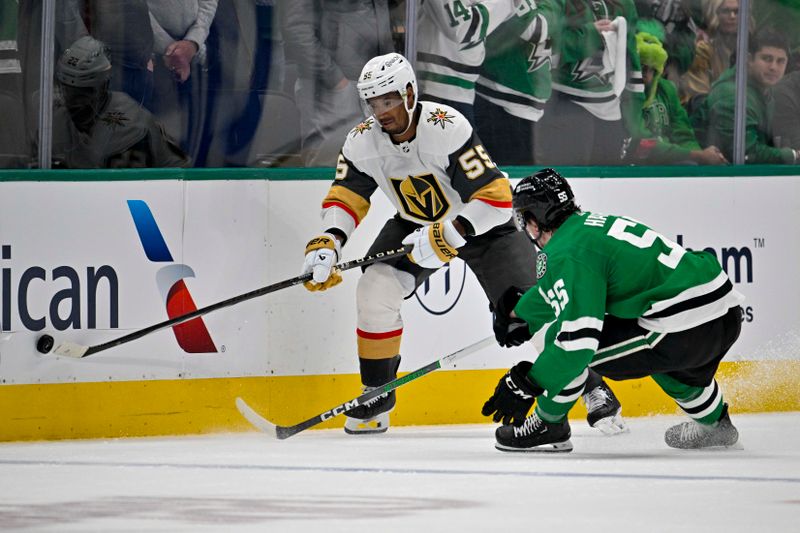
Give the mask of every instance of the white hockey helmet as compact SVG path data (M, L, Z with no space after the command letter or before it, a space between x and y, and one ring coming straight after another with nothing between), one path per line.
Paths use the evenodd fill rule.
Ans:
M77 40L64 51L57 64L55 73L56 79L64 85L83 88L90 87L101 87L108 83L111 76L111 66L108 49L103 43L90 36L84 36Z
M363 101L395 91L399 93L403 100L403 104L408 114L412 113L418 101L418 90L416 78L414 71L408 60L402 55L398 53L391 53L374 57L367 62L363 68L357 83L357 88L360 97ZM413 104L409 107L407 103L407 87L409 83L413 89L414 95Z

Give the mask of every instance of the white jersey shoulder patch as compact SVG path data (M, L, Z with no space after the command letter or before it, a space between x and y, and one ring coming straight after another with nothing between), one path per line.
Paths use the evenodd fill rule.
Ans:
M445 158L462 147L473 136L473 130L468 120L458 111L448 105L434 102L420 101L420 115L415 138L410 142L417 146L419 151ZM344 157L352 162L370 160L395 155L397 146L383 130L374 116L370 116L349 131L342 150Z
M457 110L445 104L434 102L422 101L422 110L418 127L417 134L422 146L430 147L441 153L450 154L464 145L473 136L473 128L467 119Z
M388 141L388 137L382 130L380 125L373 115L366 118L348 132L342 151L344 157L351 161L356 161L367 158L379 156L380 146Z

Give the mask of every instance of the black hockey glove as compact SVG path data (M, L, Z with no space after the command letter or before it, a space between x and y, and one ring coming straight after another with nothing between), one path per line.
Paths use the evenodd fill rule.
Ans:
M531 380L527 375L533 364L527 361L522 361L510 369L499 381L494 393L483 406L481 415L492 416L493 422L501 422L505 425L512 423L516 426L521 426L534 403L536 397L545 391Z
M493 312L493 328L495 337L499 345L506 347L511 347L518 346L528 341L532 336L529 331L527 323L519 318L513 318L509 316L524 293L522 289L512 286L504 292L496 306L490 306Z

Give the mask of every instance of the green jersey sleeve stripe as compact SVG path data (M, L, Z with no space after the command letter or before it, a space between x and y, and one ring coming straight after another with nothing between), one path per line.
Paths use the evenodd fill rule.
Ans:
M424 71L417 74L419 78L428 81L437 82L449 85L453 85L467 89L474 89L476 83L453 76L443 75Z
M490 20L490 15L487 8L482 4L478 4L473 8L480 12L481 17L480 40L484 40L488 33L488 28Z

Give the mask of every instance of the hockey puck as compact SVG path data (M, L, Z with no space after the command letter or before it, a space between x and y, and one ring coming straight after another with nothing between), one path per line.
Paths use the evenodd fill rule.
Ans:
M53 347L54 343L54 339L52 336L45 334L38 338L36 346L38 351L43 354L48 354Z

